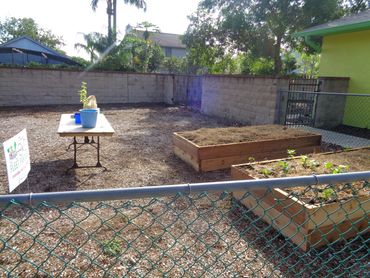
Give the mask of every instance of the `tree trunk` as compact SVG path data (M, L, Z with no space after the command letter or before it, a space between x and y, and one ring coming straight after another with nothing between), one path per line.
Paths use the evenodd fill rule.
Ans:
M277 38L274 51L274 73L276 74L280 74L282 69L282 63L280 55L281 49L281 44L282 38L281 36L277 36Z
M113 33L112 31L113 38L113 42L116 42L117 36L117 0L113 0Z
M110 46L113 42L112 31L112 0L107 0L107 6L108 22L108 42Z

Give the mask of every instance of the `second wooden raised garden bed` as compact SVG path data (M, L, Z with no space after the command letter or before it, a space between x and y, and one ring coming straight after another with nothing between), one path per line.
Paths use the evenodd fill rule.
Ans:
M292 241L304 251L326 245L335 241L351 238L360 233L364 234L370 230L368 226L370 207L369 186L364 182L358 182L351 185L339 185L333 188L327 185L309 188L304 187L275 189L269 191L261 189L248 192L233 192L233 196L254 213ZM365 171L370 169L370 148L334 153L316 154L305 157L266 161L258 163L250 163L232 166L231 173L233 179L253 179L273 177L307 175L312 174L335 173L345 171Z
M174 133L173 137L174 153L184 161L192 166L195 170L204 172L229 168L234 164L247 162L251 159L258 161L262 160L287 157L287 149L295 149L297 154L306 154L320 151L321 139L321 135L300 130L277 125L264 125L260 126L223 128L203 129L192 131Z

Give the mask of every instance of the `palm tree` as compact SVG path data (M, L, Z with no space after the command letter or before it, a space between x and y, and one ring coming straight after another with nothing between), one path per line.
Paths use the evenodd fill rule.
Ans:
M76 49L82 49L86 51L90 56L90 62L93 63L98 57L97 53L95 52L102 53L106 46L102 44L104 44L105 36L99 33L95 32L87 34L81 33L83 36L86 43L85 44L79 43L77 43L74 45Z
M108 42L111 44L116 41L117 27L117 0L106 0L107 4L108 24ZM123 0L125 4L128 4L133 5L140 9L144 9L145 12L146 10L146 4L145 0ZM91 0L91 5L93 10L95 11L97 7L99 0Z
M143 37L145 41L148 41L150 36L152 33L156 33L160 32L160 30L158 26L149 22L145 21L140 23L134 28L137 30L142 30L143 32Z

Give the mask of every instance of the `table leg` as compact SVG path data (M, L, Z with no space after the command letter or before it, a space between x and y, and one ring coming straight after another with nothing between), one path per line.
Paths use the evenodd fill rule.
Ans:
M77 159L77 142L76 137L73 138L74 154L74 163L72 167L73 168L78 168Z
M96 167L102 167L101 163L100 162L100 136L97 136L97 162Z

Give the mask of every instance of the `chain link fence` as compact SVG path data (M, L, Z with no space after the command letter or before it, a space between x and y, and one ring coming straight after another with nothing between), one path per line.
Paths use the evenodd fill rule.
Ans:
M370 94L351 94L326 92L302 91L289 90L280 92L279 115L279 123L292 127L296 127L310 131L322 133L324 142L338 146L340 148L350 148L365 147L370 145Z
M0 277L6 277L165 277L368 277L370 269L368 261L369 241L369 188L370 172L352 173L250 181L223 182L188 185L92 191L10 195L0 196ZM292 188L282 199L281 187ZM304 186L300 193L294 190L295 186Z

